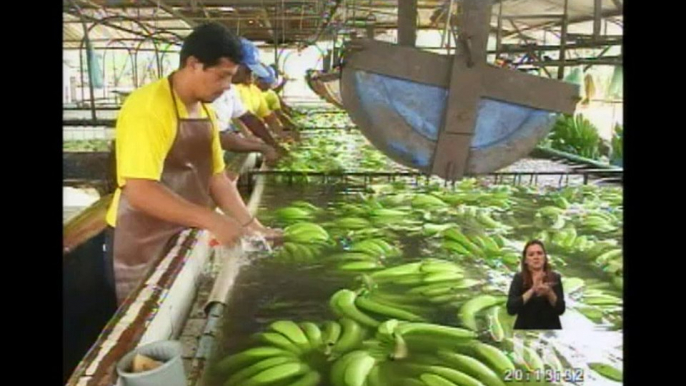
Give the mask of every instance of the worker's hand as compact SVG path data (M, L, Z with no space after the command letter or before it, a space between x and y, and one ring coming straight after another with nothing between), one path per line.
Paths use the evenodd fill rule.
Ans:
M275 148L276 151L280 157L284 157L288 155L289 151L287 149L280 145L277 145Z
M265 161L268 166L273 167L277 164L281 156L277 151L277 150L270 146L267 146L262 152L263 156L265 157Z
M294 126L290 125L287 128L286 134L292 141L296 142L300 141L300 134L298 128Z
M265 226L256 219L246 228L249 233L258 234L262 236L269 241L277 245L283 242L284 235L281 229L270 228Z
M246 234L246 230L235 220L218 212L213 216L211 225L208 230L212 233L218 242L223 246L232 247Z

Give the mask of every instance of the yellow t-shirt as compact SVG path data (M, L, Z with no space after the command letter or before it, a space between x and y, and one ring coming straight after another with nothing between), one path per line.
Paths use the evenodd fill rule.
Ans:
M239 93L242 102L246 109L253 114L262 119L270 115L272 112L269 108L262 91L254 84L247 85L243 84L236 84L235 86Z
M268 108L272 111L280 110L281 108L280 100L276 92L275 91L270 89L271 90L264 91L263 94L264 98L267 103Z
M169 82L167 78L162 78L131 93L122 107L118 116L115 132L116 146L116 167L118 187L124 187L127 177L160 181L165 159L175 139L177 128L177 122L174 104L171 98ZM216 115L209 105L205 105L210 113L213 129L212 155L213 159L213 173L223 172L225 168L221 146ZM122 189L117 188L111 205L108 210L106 221L111 226L116 226L117 210ZM180 118L188 118L188 113L184 104L174 92ZM202 108L200 117L207 118L206 112Z

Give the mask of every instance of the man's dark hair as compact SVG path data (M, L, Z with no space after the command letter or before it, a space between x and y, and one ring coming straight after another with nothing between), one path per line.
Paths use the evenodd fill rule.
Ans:
M243 58L240 39L226 27L218 23L206 23L195 28L185 39L181 48L179 68L184 68L186 61L191 55L203 64L203 69L214 66L219 63L220 58L224 58L229 59L236 64L240 64Z

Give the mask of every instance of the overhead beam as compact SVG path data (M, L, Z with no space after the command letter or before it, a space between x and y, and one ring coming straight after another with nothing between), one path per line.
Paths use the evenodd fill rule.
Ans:
M103 21L100 19L87 15L81 15L84 19L91 23L99 22L99 25L118 30L124 32L129 33L135 36L146 38L145 31L137 31L126 28L116 24L113 24L108 21ZM150 39L159 41L165 43L170 43L174 44L178 42L176 42L162 37L157 37L155 33L161 31L161 29L156 29L150 26L145 25L148 26L153 34ZM69 12L68 13L74 16L79 17L79 16Z
M170 6L166 4L163 0L146 0L149 4L153 5L157 8L158 7L163 10L174 16L190 25L192 27L194 27L198 24L192 20L187 18L186 16L175 10Z
M553 27L560 26L563 22L559 21L557 22L553 22L536 25L532 25L524 28L520 28L520 32L523 32L531 30L543 29ZM567 24L569 25L586 22L594 20L594 16L592 15L590 16L581 16L574 18L567 18ZM601 12L601 17L604 19L613 17L622 16L622 12L615 10L606 11ZM508 38L518 33L515 31L511 32L503 37Z
M509 45L505 44L501 46L500 52L509 54L524 53L532 51L560 51L560 45L533 45L527 46ZM566 50L596 48L603 48L609 46L614 46L621 45L622 41L619 39L611 39L606 40L601 40L594 42L587 42L568 44L565 47ZM498 52L494 50L489 52L489 55Z
M560 19L565 15L563 14L533 14L529 15L503 15L502 17L505 19L516 19L520 20L527 19Z
M158 21L167 22L178 21L178 19L174 17L154 17L142 16L140 17L136 17L137 22L138 21L144 22L151 21ZM64 19L63 24L71 24L80 23L80 20L76 19L77 20L65 20ZM112 14L115 15L117 14Z
M624 59L620 56L611 56L613 57L591 58L567 59L563 62L564 61L545 61L533 62L521 63L524 65L531 65L543 67L553 66L558 67L562 66L593 65L621 65Z

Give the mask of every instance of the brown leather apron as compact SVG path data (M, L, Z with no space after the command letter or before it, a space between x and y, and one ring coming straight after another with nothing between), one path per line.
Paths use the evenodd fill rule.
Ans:
M125 194L121 194L118 208L113 247L114 274L118 304L122 303L131 292L157 263L172 247L185 226L168 222L151 216L132 207L128 201ZM213 169L212 145L213 129L207 108L203 105L208 118L190 119L180 119L177 103L173 93L172 74L168 79L177 120L177 132L172 146L165 159L160 182L169 189L185 199L198 205L215 208L209 192L209 184Z

